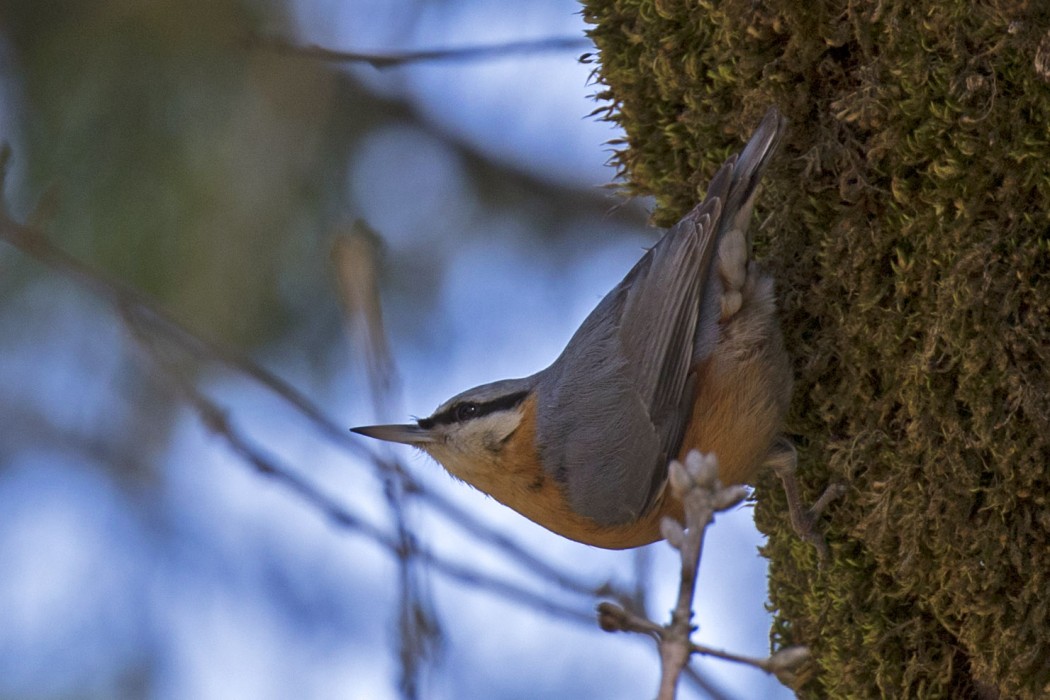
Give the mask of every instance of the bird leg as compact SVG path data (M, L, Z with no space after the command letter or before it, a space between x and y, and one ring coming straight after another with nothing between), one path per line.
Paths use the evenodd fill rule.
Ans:
M798 536L815 547L822 562L828 561L829 556L828 547L822 534L816 527L816 521L831 502L845 494L846 484L838 483L829 484L819 498L808 509L802 504L796 477L797 465L797 449L786 437L781 436L777 439L767 455L765 465L773 468L781 479L788 504L790 521Z

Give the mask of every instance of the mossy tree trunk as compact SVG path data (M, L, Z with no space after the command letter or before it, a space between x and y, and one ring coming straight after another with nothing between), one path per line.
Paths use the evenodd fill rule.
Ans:
M598 71L608 116L626 129L626 143L616 156L631 192L656 195L655 221L666 225L690 208L718 164L740 145L771 103L793 122L760 196L754 242L777 279L786 338L795 362L797 382L789 428L801 448L800 478L814 497L831 478L848 481L849 493L823 520L833 559L823 570L788 526L783 499L772 475L759 485L756 519L769 538L775 646L804 642L816 653L811 674L797 688L803 697L1050 697L1050 3L893 0L866 2L585 0L584 11L599 51Z

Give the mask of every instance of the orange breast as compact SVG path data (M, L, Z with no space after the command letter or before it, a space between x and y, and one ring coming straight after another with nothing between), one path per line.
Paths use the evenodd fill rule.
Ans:
M679 453L680 461L691 450L696 449L704 453L715 453L719 462L719 479L724 485L750 483L764 462L770 446L779 432L789 390L789 384L780 392L770 391L775 385L771 379L772 365L761 358L746 360L716 354L699 372L697 394Z
M519 459L519 455L535 455L535 398L530 396L523 407L525 417L502 451L495 469L476 481L473 485L538 524L560 535L585 544L612 549L623 549L647 544L660 539L660 520L665 514L681 518L681 506L675 499L661 497L657 505L637 521L614 527L604 527L572 510L559 483L549 476L536 461Z
M697 393L678 457L681 461L691 449L715 453L719 460L719 478L725 485L750 482L765 460L769 447L779 430L789 385L781 392L771 392L771 364L763 357L745 358L717 353L703 366L698 368ZM522 460L518 455L535 455L535 398L529 398L524 406L525 417L506 445L493 470L487 471L474 485L531 520L569 539L604 548L619 549L643 545L661 539L660 524L663 517L683 518L681 504L664 489L653 506L637 521L614 527L604 527L572 510L559 483L552 479L535 460Z

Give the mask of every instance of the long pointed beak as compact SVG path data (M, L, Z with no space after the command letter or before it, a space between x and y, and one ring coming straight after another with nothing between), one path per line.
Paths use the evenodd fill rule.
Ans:
M428 430L412 424L392 424L388 425L380 425L351 428L352 432L380 440L417 446L434 441L432 435Z

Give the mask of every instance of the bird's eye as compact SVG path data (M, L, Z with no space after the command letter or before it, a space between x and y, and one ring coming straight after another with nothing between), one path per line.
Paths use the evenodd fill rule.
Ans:
M471 402L465 402L457 405L454 410L454 416L457 421L465 421L475 417L478 413L478 405Z

